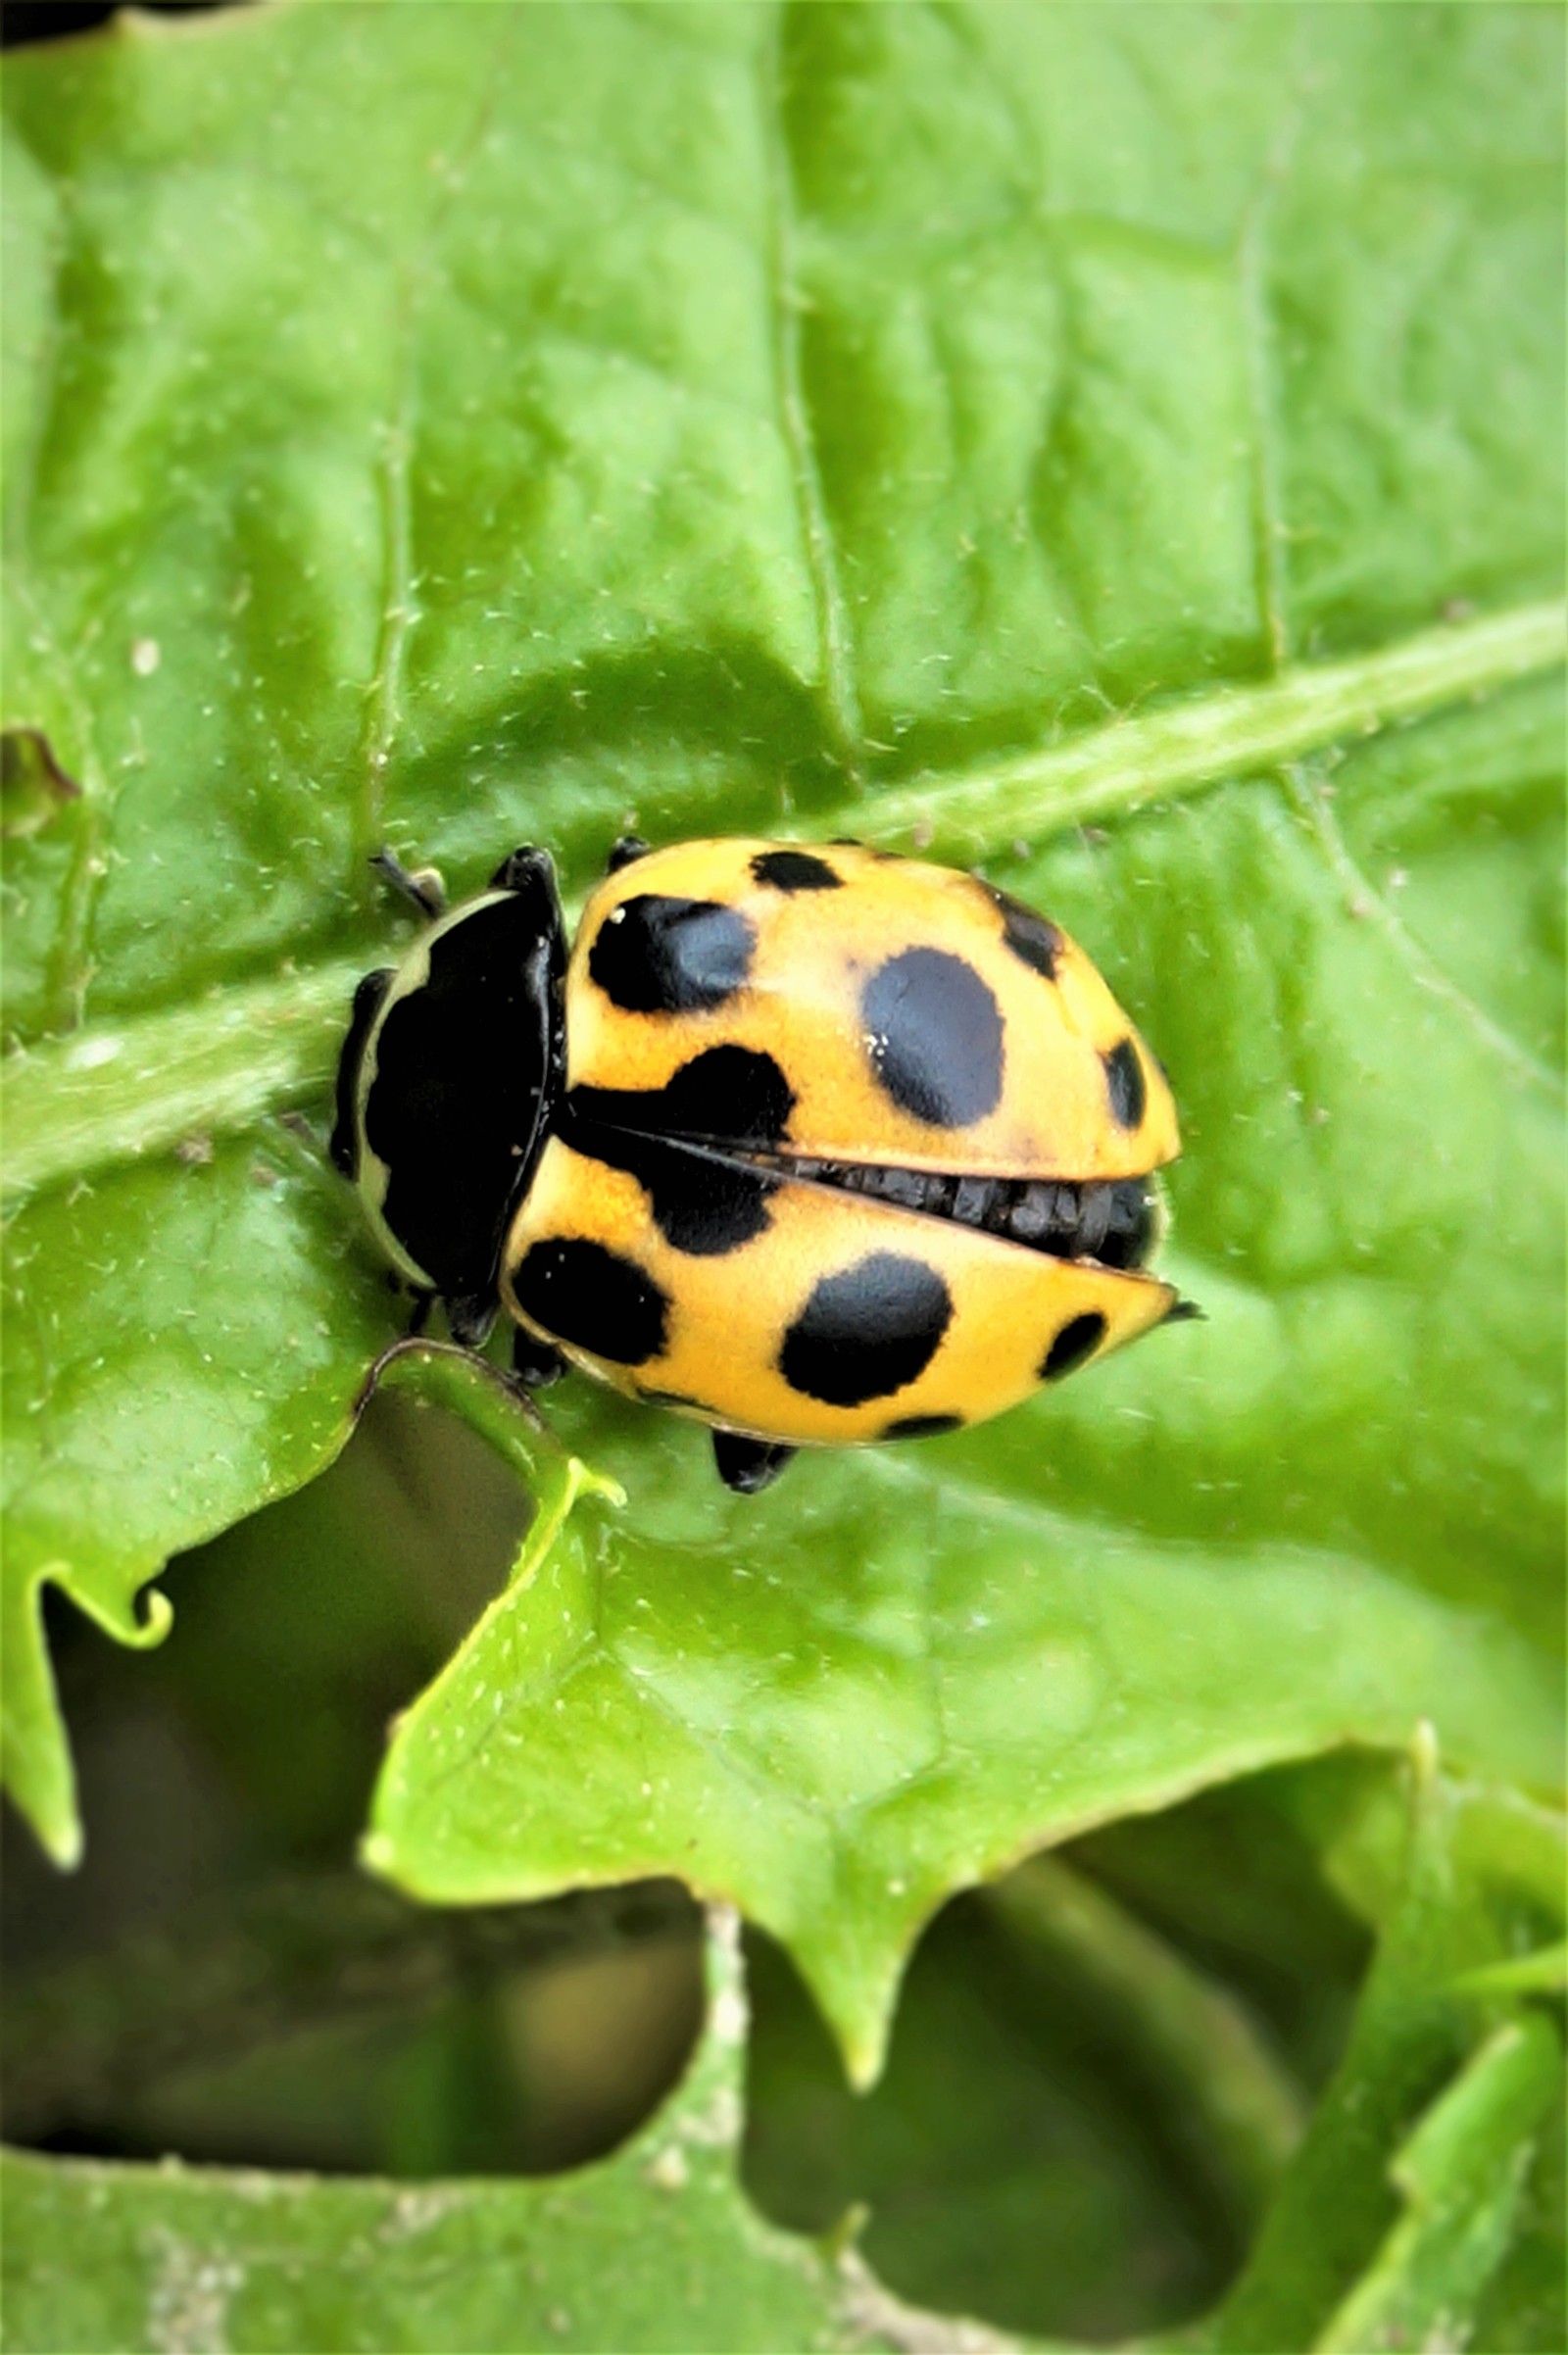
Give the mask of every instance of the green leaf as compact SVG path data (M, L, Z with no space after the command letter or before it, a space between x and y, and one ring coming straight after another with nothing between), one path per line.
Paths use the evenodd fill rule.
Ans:
M843 2039L858 2079L875 2076L903 1957L947 1891L999 1871L1020 1852L1121 1813L1164 1806L1201 1784L1349 1738L1396 1746L1432 1690L1456 1749L1527 1782L1554 1773L1557 1694L1524 1644L1497 1632L1479 1653L1474 1630L1386 1573L1330 1553L1235 1545L1222 1559L1124 1527L1110 1545L1079 1516L1022 1502L996 1470L999 1441L976 1434L936 1476L907 1456L809 1460L785 1489L716 1510L703 1486L705 1445L697 1433L642 1441L631 1512L578 1492L576 1474L533 1470L540 1504L514 1577L454 1660L399 1720L375 1803L367 1859L412 1891L439 1902L492 1902L670 1870L736 1902L788 1944ZM568 1425L579 1452L605 1459L605 1421L575 1412Z
M7 1235L5 1368L5 1769L7 1784L60 1862L74 1862L79 1847L73 1783L40 1633L41 1588L53 1583L121 1642L156 1643L168 1632L172 1607L157 1590L138 1618L136 1593L174 1549L212 1534L329 1462L347 1436L355 1388L384 1336L384 1294L371 1269L355 1261L318 1156L284 1130L201 1148L189 1160L119 1170L98 1185L45 1195L12 1222Z
M1458 1984L1468 1992L1483 1994L1560 1993L1568 1989L1568 1940L1554 1943L1512 1959L1480 1968L1464 1975Z
M1341 2306L1316 2343L1328 2355L1367 2355L1367 2351L1425 2344L1473 2312L1506 2251L1539 2127L1560 2091L1562 2041L1546 2019L1539 2015L1498 2029L1419 2123L1391 2167L1391 2175L1409 2211L1390 2235L1369 2273Z
M1561 1788L1561 24L1536 10L1162 12L871 8L271 11L116 30L8 69L7 716L82 791L28 815L6 860L7 1143L21 1203L7 1230L7 1774L57 1855L78 1839L38 1618L47 1582L124 1637L159 1562L311 1477L337 1449L393 1312L348 1199L279 1110L320 1114L349 981L398 937L364 863L383 837L439 859L461 891L520 836L549 842L575 890L629 813L651 834L838 830L974 853L1082 936L1172 1069L1185 1123L1171 1267L1210 1314L996 1426L902 1456L804 1462L759 1505L718 1496L698 1438L605 1400L551 1403L561 1448L521 1436L539 1504L521 1578L403 1724L376 1807L376 1861L427 1894L520 1893L665 1866L737 1897L791 1944L867 2073L909 1938L949 1890L1070 1832L1345 1741L1396 1746L1427 1716L1456 1762L1544 1794Z
M1466 2335L1483 2294L1508 2250L1537 2135L1561 2085L1561 2039L1543 2015L1509 2016L1478 2038L1467 1970L1494 1952L1498 1930L1475 1889L1463 1827L1475 1795L1442 1779L1429 1729L1413 1744L1399 1858L1392 1866L1393 1898L1348 2047L1237 2283L1212 2319L1188 2335L1194 2349L1373 2348ZM1378 1845L1389 1824L1391 1792L1374 1796Z
M4 2159L6 2338L19 2351L173 2346L282 2349L362 2345L438 2349L577 2347L717 2350L891 2346L897 2310L860 2267L760 2225L734 2180L746 2014L733 1921L710 1943L710 2024L680 2091L613 2159L553 2183L479 2179L421 2183L43 2160L13 2152Z
M1554 2114L1544 2122L1523 2187L1513 2242L1478 2305L1473 2335L1474 2345L1552 2354L1568 2337L1568 2203L1565 2163L1564 2099L1560 2085Z
M948 1907L920 1942L901 1994L887 2069L873 2093L856 2098L809 2000L769 1941L758 1941L746 2181L771 2216L795 2230L821 2231L854 2203L869 2212L862 2247L881 2278L922 2306L979 2312L995 2324L1091 2342L1165 2343L1172 2321L1210 2308L1235 2276L1345 2038L1366 1944L1324 1882L1316 1846L1293 1832L1290 1814L1299 1788L1344 1785L1345 1757L1252 1776L1157 1815L1125 1820ZM1386 1781L1387 1765L1366 1759L1355 1779Z

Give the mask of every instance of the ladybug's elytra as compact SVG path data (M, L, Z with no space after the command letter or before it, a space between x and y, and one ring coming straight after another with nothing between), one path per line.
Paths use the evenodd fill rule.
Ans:
M710 1424L719 1474L744 1493L765 1487L797 1447L920 1437L983 1420L1190 1307L1145 1267L1162 1226L1152 1173L1179 1153L1177 1115L1162 1073L1086 955L1053 923L974 876L840 842L818 848L756 840L696 840L655 852L627 836L586 907L569 956L549 855L522 847L502 863L485 892L450 912L387 860L434 918L401 963L362 982L340 1065L332 1157L357 1182L378 1241L411 1288L443 1303L454 1338L477 1346L505 1307L522 1380L541 1385L572 1363L626 1394Z

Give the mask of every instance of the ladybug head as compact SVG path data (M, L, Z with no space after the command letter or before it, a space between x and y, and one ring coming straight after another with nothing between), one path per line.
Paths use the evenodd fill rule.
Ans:
M429 926L399 967L370 973L360 985L339 1067L332 1158L359 1186L372 1226L405 1277L447 1301L450 1317L470 1327L494 1314L499 1259L506 1227L529 1181L561 1083L564 1055L564 936L551 860L542 851L524 848L510 855L485 892Z

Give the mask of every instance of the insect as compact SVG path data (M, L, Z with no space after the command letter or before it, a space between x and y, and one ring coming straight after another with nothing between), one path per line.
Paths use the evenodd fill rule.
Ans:
M454 1339L479 1346L503 1308L514 1322L514 1367L533 1387L575 1365L629 1396L710 1424L719 1476L743 1494L763 1489L799 1447L916 1438L983 1420L1159 1324L1197 1311L1146 1268L1163 1220L1152 1173L1180 1152L1176 1110L1161 1071L1086 955L1052 922L974 876L840 842L814 848L758 840L697 840L655 851L629 835L617 843L569 952L548 853L524 846L502 862L486 891L453 910L382 856L432 920L401 963L361 982L339 1070L332 1157L359 1188L372 1231L411 1289L443 1304Z

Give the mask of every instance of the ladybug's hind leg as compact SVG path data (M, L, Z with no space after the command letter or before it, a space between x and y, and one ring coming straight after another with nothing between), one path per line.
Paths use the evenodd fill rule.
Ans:
M513 1371L518 1381L529 1390L550 1387L567 1372L566 1361L558 1349L517 1325L513 1334Z
M771 1485L798 1450L788 1444L763 1442L716 1426L711 1432L716 1470L725 1486L740 1495L757 1495Z
M446 1296L443 1300L449 1333L453 1341L463 1348L477 1349L483 1347L494 1327L500 1304L494 1291L466 1296Z

